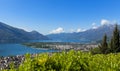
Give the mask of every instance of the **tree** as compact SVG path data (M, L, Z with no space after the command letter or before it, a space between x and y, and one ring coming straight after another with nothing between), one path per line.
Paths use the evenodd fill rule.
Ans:
M113 32L113 36L111 42L112 42L111 45L112 45L111 48L113 51L114 52L120 52L119 41L119 32L117 24L116 24L115 28Z
M102 42L99 46L101 53L105 54L108 53L108 46L107 39L107 35L105 34L103 38Z
M113 38L111 38L109 48L110 46L110 52L114 52L113 40Z

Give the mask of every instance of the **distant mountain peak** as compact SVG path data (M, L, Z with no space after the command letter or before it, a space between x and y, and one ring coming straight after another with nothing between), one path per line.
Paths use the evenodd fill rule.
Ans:
M63 40L68 39L66 40L70 39L74 40L75 39L80 40L84 38L84 39L94 41L101 40L104 35L104 34L108 34L107 35L109 39L112 35L114 28L114 26L116 25L112 24L107 25L109 24L105 25L102 25L94 29L92 29L92 28L87 30L83 32L74 33L70 33L58 34L54 35L56 34L52 35L54 34L47 35L49 38L54 39L59 39L57 38L61 39L65 39Z

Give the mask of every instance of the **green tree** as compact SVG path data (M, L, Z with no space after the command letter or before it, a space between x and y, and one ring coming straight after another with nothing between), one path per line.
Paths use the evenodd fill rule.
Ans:
M111 38L109 48L110 46L110 52L114 52L113 40L113 38Z
M107 35L105 34L103 38L102 42L99 46L99 48L101 52L101 53L105 54L108 53L108 46L107 39Z
M113 36L111 42L112 42L111 45L112 45L111 48L113 52L120 52L119 41L119 32L117 24L116 24L115 28L113 32Z

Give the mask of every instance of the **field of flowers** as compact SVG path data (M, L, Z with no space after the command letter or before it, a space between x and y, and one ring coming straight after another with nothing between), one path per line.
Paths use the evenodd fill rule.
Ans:
M40 54L37 56L33 58L30 58L30 54L26 54L26 58L23 64L21 64L18 68L14 68L14 65L11 66L11 69L7 70L2 70L5 71L120 71L120 53L114 54L110 53L112 54L103 55L105 54L99 54L93 55L90 53L78 51L70 50L72 51L67 52L55 53L51 54L47 53Z

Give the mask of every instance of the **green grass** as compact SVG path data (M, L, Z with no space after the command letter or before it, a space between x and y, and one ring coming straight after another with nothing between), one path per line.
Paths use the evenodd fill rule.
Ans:
M19 68L14 69L14 65L10 67L12 68L8 70L2 70L5 71L120 71L120 53L114 54L109 54L103 55L105 54L99 54L93 55L90 53L85 53L85 52L70 50L72 51L59 53L54 53L51 55L50 55L46 53L40 54L34 58L30 58L30 55L28 54L26 54L26 59L23 64L20 65Z

